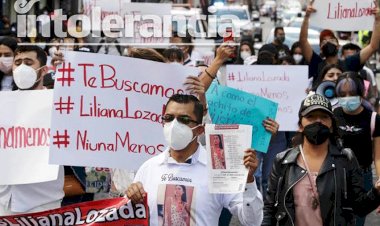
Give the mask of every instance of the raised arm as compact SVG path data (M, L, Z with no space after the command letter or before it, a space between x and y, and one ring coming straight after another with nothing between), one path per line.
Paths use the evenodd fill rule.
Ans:
M313 8L312 3L313 5L313 0L312 0L308 6L307 7L303 22L301 26L300 34L299 39L300 44L302 51L303 56L305 59L308 64L311 60L313 54L313 50L308 40L308 35L309 21L310 15L317 11Z
M379 47L380 37L380 12L379 10L377 1L375 0L374 2L375 6L372 10L372 14L374 15L375 20L374 22L372 36L369 45L368 45L360 51L360 62L363 66L369 58L376 52Z
M219 69L234 51L234 49L230 47L225 44L222 44L217 50L215 59L213 61L205 71L204 70L200 76L200 79L204 85L205 87L206 92L210 86L212 82L216 77L216 75Z

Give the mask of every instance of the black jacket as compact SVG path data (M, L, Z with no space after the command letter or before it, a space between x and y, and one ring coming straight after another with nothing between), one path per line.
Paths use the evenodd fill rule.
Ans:
M363 179L362 172L355 157L350 149L339 150L334 145L330 144L329 151L316 180L320 203L321 215L324 226L345 226L353 224L354 217L354 213L360 216L364 216L376 208L380 203L380 196L374 188L366 193L363 187ZM269 180L269 185L264 206L264 217L262 225L295 225L295 210L293 194L293 187L302 178L307 175L305 170L297 165L297 157L300 152L299 146L278 154L274 162L272 171Z

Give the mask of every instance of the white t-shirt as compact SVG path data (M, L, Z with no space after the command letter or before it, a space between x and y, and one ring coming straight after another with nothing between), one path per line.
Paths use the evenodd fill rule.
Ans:
M64 195L63 187L64 183L64 171L63 166L59 166L58 176L57 180L39 183L16 185L0 185L0 205L5 206L9 206L11 207L10 211L15 212L27 212L30 210L42 205L57 201L62 199Z
M236 194L211 194L208 192L207 161L206 150L199 144L197 151L189 158L191 163L178 163L171 157L168 149L159 155L150 159L143 164L138 171L134 180L136 182L141 182L148 195L148 203L150 211L150 225L154 226L161 225L162 221L167 217L167 213L171 211L171 224L173 224L173 217L176 223L181 219L179 215L186 219L190 219L192 225L217 226L220 215L223 207L228 208L233 215L237 215L242 224L253 226L261 224L263 217L263 202L261 193L257 190L256 183L247 184L245 192ZM173 200L174 192L179 186L186 187L186 199L178 207L173 205L170 207L164 203L173 203L165 200ZM190 211L190 216L186 213L172 213L178 209L182 209L185 205Z

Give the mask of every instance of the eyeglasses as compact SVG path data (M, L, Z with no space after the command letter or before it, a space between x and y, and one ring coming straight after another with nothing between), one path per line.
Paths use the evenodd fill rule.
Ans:
M198 123L197 121L193 120L188 116L183 115L175 117L174 115L164 115L163 117L162 115L162 119L164 123L168 123L173 121L176 118L178 122L179 122L183 124L187 125L192 122L193 123L199 124Z

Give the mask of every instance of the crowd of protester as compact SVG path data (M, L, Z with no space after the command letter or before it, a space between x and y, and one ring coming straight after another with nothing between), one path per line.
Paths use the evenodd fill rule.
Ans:
M215 49L215 57L210 65L203 64L191 44L191 38L172 35L170 49L157 49L128 47L123 50L117 45L118 54L125 56L164 63L185 65L198 68L200 73L188 77L184 83L192 95L176 95L168 100L163 118L165 136L171 134L167 140L169 147L164 153L145 162L137 173L118 169L110 169L112 179L111 190L102 197L126 196L137 204L148 193L157 193L158 182L151 179L160 172L180 171L185 169L186 173L199 179L194 185L202 188L197 195L197 201L205 205L197 211L197 225L217 225L220 213L219 225L228 225L231 214L237 215L243 225L364 225L365 216L380 205L380 171L380 117L378 113L379 96L375 75L365 64L379 48L380 38L380 16L377 8L373 12L375 17L372 35L369 44L363 47L350 42L341 47L333 30L323 30L320 34L321 55L314 52L307 38L309 17L316 10L309 4L302 26L299 40L289 47L283 43L287 36L282 27L276 27L274 41L263 46L256 52L250 40L242 40L237 47L225 42ZM210 195L203 186L207 186L207 178L202 177L208 169L203 165L204 123L212 123L205 94L212 83L226 85L226 64L245 65L304 65L308 67L310 84L305 89L306 98L301 104L299 111L298 131L279 131L280 124L274 119L268 118L261 123L272 136L266 154L248 148L243 163L249 169L246 192L234 195ZM54 89L55 68L64 61L64 51L98 52L103 46L94 47L85 45L86 40L71 37L46 39L19 39L12 36L12 26L7 18L2 18L0 45L0 91ZM52 209L71 204L97 199L96 194L86 192L86 167L61 166L57 180L42 183L15 185L0 185L0 216L35 212ZM173 140L175 132L189 130L192 135L188 141ZM333 86L334 98L329 98L318 90L327 82ZM151 210L152 226L157 224L157 211L154 206ZM65 183L76 184L77 191L64 187ZM186 222L178 223L172 219L169 225L186 225ZM178 119L182 114L187 114L188 120ZM100 44L117 41L103 39ZM36 43L34 45L18 45L26 42ZM179 191L185 192L185 187L178 186ZM148 204L157 205L153 199Z

